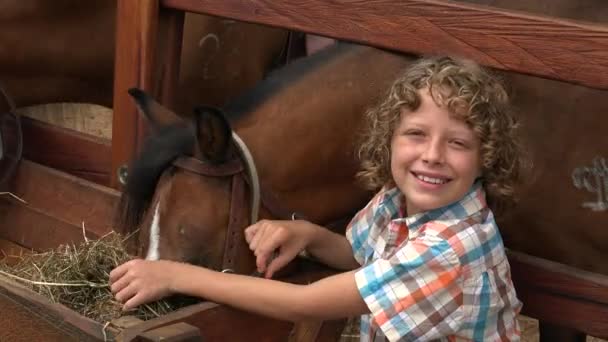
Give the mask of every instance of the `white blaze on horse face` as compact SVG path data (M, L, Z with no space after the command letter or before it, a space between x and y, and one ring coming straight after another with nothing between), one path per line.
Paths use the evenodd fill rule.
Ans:
M160 235L159 216L160 200L156 206L152 223L150 227L149 236L148 250L147 251L146 260L159 260L159 243Z

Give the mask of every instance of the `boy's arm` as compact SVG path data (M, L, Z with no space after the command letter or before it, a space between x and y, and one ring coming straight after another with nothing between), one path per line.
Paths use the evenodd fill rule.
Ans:
M317 226L317 231L309 245L307 246L306 251L316 259L329 266L337 269L346 270L352 270L360 267L359 263L354 259L352 247L344 235L337 234L323 227Z
M329 277L308 285L298 285L271 280L217 272L187 264L165 261L155 261L133 260L122 266L113 276L118 278L112 286L118 300L124 302L126 299L125 309L129 309L171 293L181 293L207 299L211 301L226 304L244 310L283 320L296 321L315 319L332 319L358 315L369 312L366 305L360 295L355 280L355 270Z
M345 236L334 233L325 228L304 220L284 221L263 220L245 229L245 236L250 248L255 254L258 271L262 272L269 277L288 263L299 253L304 250L320 261L334 268L345 270L355 269L360 266L354 258L352 249Z

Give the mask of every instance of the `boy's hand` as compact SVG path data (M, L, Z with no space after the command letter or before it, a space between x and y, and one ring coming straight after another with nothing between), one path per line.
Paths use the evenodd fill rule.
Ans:
M111 271L109 281L110 279L111 290L114 294L117 301L124 303L123 310L127 311L140 305L158 300L169 295L173 292L172 287L172 277L175 273L170 269L178 264L167 261L151 261L137 259L126 262Z
M309 222L300 220L292 221L279 221L263 220L245 229L245 237L256 258L257 271L264 274L266 278L270 278L274 273L282 268L297 256L301 251L305 249L313 238L315 231L315 226Z

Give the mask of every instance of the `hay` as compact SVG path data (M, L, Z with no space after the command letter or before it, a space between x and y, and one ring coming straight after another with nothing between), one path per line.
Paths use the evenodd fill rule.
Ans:
M141 306L131 312L123 312L121 303L115 301L109 286L109 274L112 269L133 258L127 253L125 239L117 233L112 232L97 240L87 240L79 245L63 245L49 252L29 254L17 258L21 259L14 265L10 266L0 260L0 274L13 279L46 297L52 302L62 304L85 316L101 323L107 322L126 314L135 316L143 320L149 319L163 315L176 309L194 302L193 298L176 297L159 301Z

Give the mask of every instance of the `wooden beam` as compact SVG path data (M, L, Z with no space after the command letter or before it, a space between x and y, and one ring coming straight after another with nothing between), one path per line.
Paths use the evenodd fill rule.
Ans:
M119 195L117 191L23 159L10 186L10 192L26 202L22 203L6 195L0 197L0 239L8 240L21 246L39 251L56 247L64 243L83 241L82 224L86 229L88 238L96 238L112 230L112 224L115 208Z
M345 0L339 1L317 0L224 0L220 1L200 0L160 0L163 6L199 13L203 13L245 21L287 28L415 54L454 54L473 59L487 66L560 80L608 90L608 34L608 26L526 14L476 5L463 4L444 0Z
M42 164L102 185L109 185L109 179L111 148L111 141L69 129L64 128L26 117L22 117L23 147L23 158ZM15 146L15 131L6 130L7 146Z
M104 341L104 325L84 317L60 304L53 304L46 298L33 292L3 276L0 276L0 327L0 341L44 341L53 342ZM106 327L105 332L110 340L114 340L116 330L111 327Z
M114 103L112 154L110 175L111 175L110 185L115 188L119 188L117 173L119 167L128 163L137 152L145 136L146 122L138 115L136 107L127 91L130 87L137 87L153 94L154 67L159 15L159 0L117 0L117 17L114 82Z
M108 185L110 168L111 144L109 140L85 134L25 117L22 117L22 122L24 146L23 157L33 161L103 185Z
M72 175L25 160L22 160L11 186L11 192L27 202L27 207L35 209L43 213L57 218L69 224L81 227L83 221L87 230L101 236L111 230L115 209L120 193L110 188L93 183Z
M159 17L160 22L166 23L166 36L158 42L160 50L159 64L163 66L162 71L160 95L157 97L161 100L159 102L168 108L175 109L175 100L179 76L181 61L183 34L185 15L184 11L166 9L160 12Z
M573 329L594 336L608 338L608 277L606 276L584 271L565 265L510 250L508 254L513 279L519 299L524 303L523 313L540 321Z

